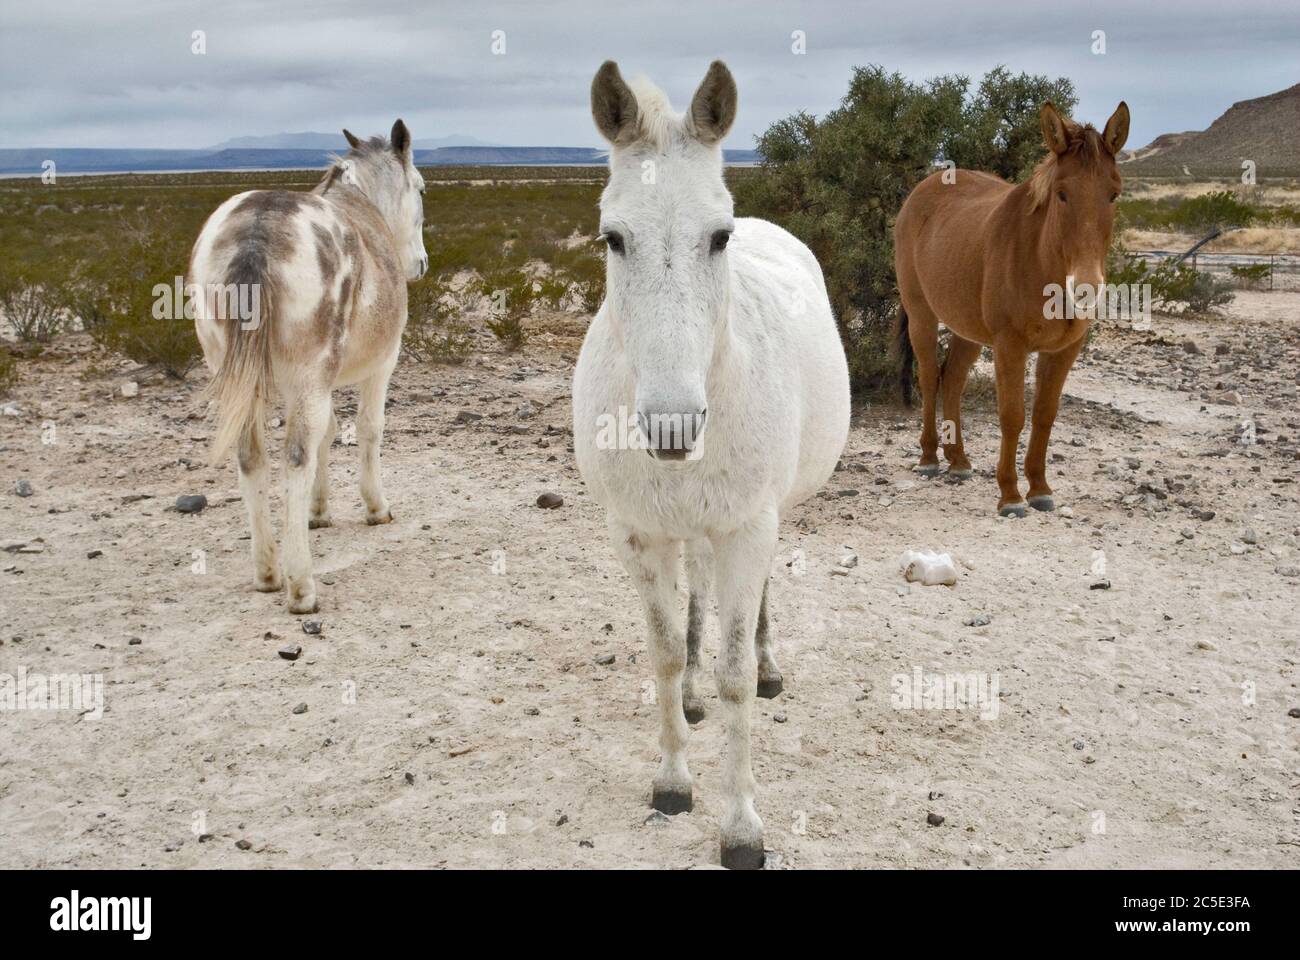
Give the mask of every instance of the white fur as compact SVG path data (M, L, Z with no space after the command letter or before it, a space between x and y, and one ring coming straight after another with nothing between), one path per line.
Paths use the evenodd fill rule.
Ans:
M695 139L662 96L637 83L639 139L610 153L611 177L601 201L601 231L616 229L625 237L625 253L607 253L607 298L588 330L573 378L575 452L580 471L594 497L608 509L611 540L640 594L650 628L649 642L661 708L662 763L653 783L657 791L690 792L683 699L686 648L676 591L681 543L685 542L692 595L707 594L711 552L723 645L715 673L727 725L726 809L722 819L722 848L762 846L762 823L755 811L749 748L749 717L761 657L766 673L780 676L769 649L755 653L756 626L783 513L816 491L831 474L846 441L850 409L847 367L817 261L807 247L781 228L759 219L733 219L731 199L723 182L721 149ZM623 410L691 414L708 407L697 459L663 462L641 449L599 449L600 425ZM734 225L734 234L725 251L710 252L712 232ZM695 698L694 670L685 676L686 700Z

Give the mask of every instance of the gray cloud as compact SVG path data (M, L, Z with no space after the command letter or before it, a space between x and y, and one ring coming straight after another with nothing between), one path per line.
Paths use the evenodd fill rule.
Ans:
M749 2L690 0L429 3L302 0L281 3L66 0L58 4L4 4L0 20L0 146L206 146L233 136L307 130L383 131L401 114L418 138L459 134L518 145L597 145L586 106L589 79L603 58L617 58L627 74L646 73L682 106L713 57L727 60L741 87L741 113L727 146L746 148L769 123L800 108L821 114L839 102L853 66L878 63L917 79L953 72L977 77L993 66L1072 77L1080 93L1079 117L1100 122L1122 98L1133 107L1132 144L1143 144L1162 132L1204 127L1233 102L1294 85L1300 21L1290 0L1255 0L1247 7L1203 0L1139 3L1099 0L1064 13L1024 2L937 0L908 4ZM1107 55L1090 53L1092 30L1106 30ZM206 30L207 55L191 54L191 32ZM791 32L806 32L807 55L791 54ZM494 30L505 31L506 54L492 55Z

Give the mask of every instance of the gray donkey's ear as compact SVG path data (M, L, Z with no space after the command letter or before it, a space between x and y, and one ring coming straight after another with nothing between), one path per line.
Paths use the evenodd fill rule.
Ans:
M612 145L627 145L636 138L638 111L636 97L623 79L616 63L611 60L603 63L593 79L591 89L591 108L594 121L601 133Z
M716 60L711 64L705 77L694 96L687 117L688 130L699 140L706 144L713 144L721 141L729 131L736 116L738 97L737 87L730 71L722 61Z
M361 147L361 141L353 134L348 130L345 127L342 132L350 147L354 149L357 149Z

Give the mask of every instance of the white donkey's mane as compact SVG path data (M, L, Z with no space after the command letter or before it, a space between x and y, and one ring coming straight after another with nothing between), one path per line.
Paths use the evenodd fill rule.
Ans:
M639 140L659 151L666 151L675 144L685 142L687 131L684 116L673 108L666 94L645 76L637 76L628 85L637 100L637 131Z

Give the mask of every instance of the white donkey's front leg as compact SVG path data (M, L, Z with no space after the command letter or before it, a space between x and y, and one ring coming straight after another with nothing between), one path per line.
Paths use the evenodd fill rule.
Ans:
M647 622L650 656L655 675L657 701L659 705L661 762L653 781L652 806L667 815L692 810L692 779L687 766L685 750L689 732L682 706L682 679L686 661L685 637L678 623L676 584L676 574L679 567L679 541L648 538L611 517L609 523L610 536L616 553L631 577L641 597Z
M721 647L715 675L724 714L727 743L724 771L724 789L727 807L721 823L721 862L724 867L736 869L758 869L764 864L763 825L754 807L755 784L751 768L750 721L757 680L756 631L765 583L769 576L777 539L778 518L774 508L756 517L734 533L713 539L717 592L721 629Z

